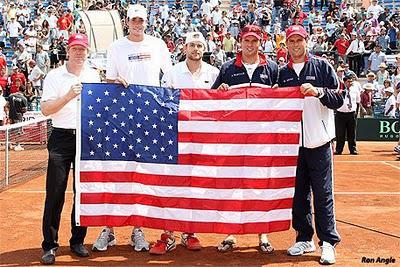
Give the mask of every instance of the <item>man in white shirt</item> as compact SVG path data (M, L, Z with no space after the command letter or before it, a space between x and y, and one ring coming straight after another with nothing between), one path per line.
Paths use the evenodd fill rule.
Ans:
M385 63L387 62L386 56L381 50L381 46L378 44L377 43L374 49L376 50L370 55L370 56L368 60L368 69L374 73L376 74L379 70L379 68L380 64Z
M7 26L7 31L10 38L11 48L16 51L18 39L20 35L21 29L22 31L22 25L21 27L20 23L15 20L15 17L11 17L11 20Z
M126 87L130 84L135 84L151 86L160 86L160 71L166 73L172 68L171 56L165 43L161 39L145 34L147 19L147 9L141 5L138 4L130 6L127 12L127 22L129 29L129 35L115 41L108 50L107 59L106 78L108 83L121 83ZM113 227L104 227L92 248L93 251L106 251L108 247L116 244L116 241ZM145 239L141 228L137 226L132 230L131 243L135 251L149 251L149 244Z
M41 96L42 94L42 86L41 88L43 78L45 77L45 73L41 70L34 60L30 60L28 63L31 70L28 76L29 81L31 81L33 89L35 90L38 96Z
M339 108L337 110L335 117L336 139L336 149L335 154L338 155L342 154L342 153L347 135L347 140L350 154L357 155L358 153L356 146L356 123L359 106L361 99L359 90L353 86L353 78L350 76L345 76L343 80L345 88L345 96L343 105Z
M219 6L215 6L214 9L211 14L212 22L213 25L216 26L221 25L219 24L223 23L222 18L222 13L219 9Z
M384 12L384 9L379 5L377 0L372 0L370 5L367 10L367 17L370 14L372 14L374 18L378 18L380 14Z
M363 42L358 35L357 32L352 32L351 35L351 42L346 52L346 54L349 60L349 65L351 70L354 71L358 78L360 75L362 63L362 55L365 51L365 47Z
M58 241L58 231L60 223L61 214L64 202L64 196L68 181L68 176L71 164L74 162L76 151L76 140L77 96L80 95L82 88L82 82L92 83L101 81L98 72L86 65L86 59L88 55L89 48L89 44L87 36L80 34L72 34L68 41L68 49L69 59L66 64L49 72L45 80L43 94L41 104L41 108L43 115L52 117L53 129L48 142L48 149L49 155L46 182L46 196L42 227L43 231L43 237L42 248L44 253L41 259L42 264L48 265L54 264L56 252L59 246ZM69 242L71 251L76 255L80 257L88 257L89 253L83 244L87 229L86 227L76 226L73 206L72 213L72 236Z
M396 108L396 99L394 95L394 89L391 87L389 87L384 89L387 99L385 103L385 109L384 113L385 117L391 118L395 118Z
M169 72L165 73L162 79L162 86L166 87L181 88L199 88L210 89L217 77L219 73L218 69L202 61L202 58L205 51L206 42L203 36L200 32L191 32L186 34L186 39L184 48L186 53L186 60L175 65ZM150 254L162 255L176 248L176 243L173 231L166 231L161 236L160 240L150 249ZM201 245L199 240L194 233L182 233L181 238L182 245L188 249L193 251L201 249Z

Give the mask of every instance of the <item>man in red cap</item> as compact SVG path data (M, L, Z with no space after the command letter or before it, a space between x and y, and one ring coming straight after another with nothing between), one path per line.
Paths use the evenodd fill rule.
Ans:
M297 233L295 244L287 250L288 255L296 256L315 251L315 246L312 238L314 233L312 222L311 197L311 188L313 193L316 231L322 251L320 264L335 264L335 245L341 240L336 228L334 211L332 161L332 151L331 142L335 135L333 110L343 106L343 96L338 93L339 85L334 68L325 60L307 55L307 31L301 26L295 24L286 30L286 39L289 55L289 63L280 69L278 82L279 86L299 86L301 91L305 96L302 124L302 129L296 175L295 192L293 200L292 218L292 224Z
M46 182L46 196L42 227L43 233L43 237L42 248L44 253L41 259L42 263L47 265L54 264L56 251L59 247L58 240L58 233L61 214L64 202L64 197L68 179L71 163L74 163L76 148L76 137L75 132L77 113L77 96L80 95L82 88L82 82L91 83L100 82L100 78L98 72L87 65L86 60L89 50L89 45L87 36L79 33L70 35L67 49L69 56L69 60L63 65L49 72L44 81L41 108L43 115L52 117L53 129L48 142L48 153L49 155ZM87 227L76 226L74 212L75 204L72 209L71 218L72 236L70 240L70 248L73 253L80 257L85 257L89 256L88 250L83 245L84 240L87 231Z
M240 42L242 50L238 52L236 58L229 61L222 65L220 72L212 87L221 90L227 90L238 87L248 86L271 87L277 83L278 65L274 62L266 58L266 56L260 52L260 48L262 37L262 33L260 27L253 25L247 25L242 30L240 37ZM218 247L218 251L225 252L232 250L236 244L236 238L232 235L228 235L221 243ZM268 253L272 253L274 250L268 239L267 234L259 234L259 247L261 252Z

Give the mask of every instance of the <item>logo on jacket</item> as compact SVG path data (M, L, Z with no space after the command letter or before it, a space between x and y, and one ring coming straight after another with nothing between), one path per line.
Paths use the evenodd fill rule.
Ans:
M263 79L268 79L268 74L260 74L260 78Z
M235 77L245 75L245 73L243 72L239 73L236 73L232 74L232 77Z
M316 77L314 76L306 76L306 80L316 80Z

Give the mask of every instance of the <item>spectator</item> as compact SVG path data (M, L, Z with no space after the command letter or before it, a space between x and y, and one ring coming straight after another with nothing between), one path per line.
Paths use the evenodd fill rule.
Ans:
M222 41L223 46L223 50L225 51L227 58L233 58L236 51L236 42L234 38L232 36L230 32L227 32L224 38L223 39L223 43Z
M368 60L368 69L372 72L376 74L379 70L379 66L380 67L382 63L386 63L386 55L381 50L381 46L378 44L377 43L373 51Z
M47 52L43 50L43 46L39 44L38 43L36 50L36 63L39 68L42 72L46 74L49 70L50 66L50 58Z
M27 82L25 92L24 90L24 95L27 100L27 109L28 111L32 111L33 109L33 104L32 106L33 101L36 101L37 95L35 91L32 86L32 84L31 82Z
M17 83L18 80L20 84L24 85L26 84L26 80L25 76L21 71L20 73L20 68L17 66L13 66L13 71L10 77L11 83L10 89L10 93L13 94L18 93L19 89L19 87Z
M359 76L361 72L362 60L362 54L364 53L365 49L364 44L361 40L359 34L358 36L357 32L352 32L351 35L351 41L350 45L347 49L346 54L349 60L350 69L358 76Z
M372 108L373 102L373 96L372 91L375 89L373 84L371 83L365 83L363 86L364 91L361 93L360 100L360 116L361 118L365 118L366 116L371 117L373 116L373 112Z
M382 50L382 51L386 53L388 48L389 48L390 39L388 35L386 35L386 30L383 26L383 28L381 28L380 33L377 37L376 39L376 43L380 45Z
M373 41L372 40L372 34L369 33L365 35L364 46L365 49L363 55L363 70L361 74L361 75L365 75L367 73L368 69L368 61L370 56L374 50L375 46L375 42Z
M17 46L18 39L20 35L22 28L22 27L19 22L15 20L15 17L11 17L11 20L7 26L8 37L9 35L12 50L16 50Z
M9 113L10 124L15 124L23 121L23 115L27 110L27 100L24 95L25 87L18 78L16 82L16 86L18 89L18 91L9 95L7 107ZM14 148L15 151L22 151L25 149L19 144L21 143L17 142ZM22 134L22 128L18 128L17 130L17 134L20 135Z
M376 74L377 81L379 86L382 87L384 86L384 82L387 81L390 83L390 76L388 71L387 70L387 65L385 63L381 63L379 66L379 70Z
M384 9L379 5L377 0L372 0L370 5L367 10L367 16L371 14L373 17L377 19L378 18L380 14L384 12Z
M6 30L5 30L3 25L0 22L0 48L4 49L6 40L7 34ZM1 13L0 16L1 18Z
M391 118L395 118L396 106L396 99L394 95L394 89L391 87L389 87L384 89L385 95L387 99L386 98L384 113L385 117Z
M34 60L30 60L29 62L30 72L28 76L28 78L30 82L33 89L34 93L41 97L42 93L42 82L45 76L45 74L39 67Z
M335 41L332 48L336 48L339 58L340 58L344 61L346 61L346 54L347 50L350 45L349 41L346 38L346 36L343 32L341 35L340 33L340 38Z

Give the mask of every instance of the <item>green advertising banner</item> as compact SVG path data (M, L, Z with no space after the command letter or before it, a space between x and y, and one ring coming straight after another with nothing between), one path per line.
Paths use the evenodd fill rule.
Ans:
M359 118L357 121L357 141L399 141L399 135L400 127L398 119L377 119L369 118L363 119Z

